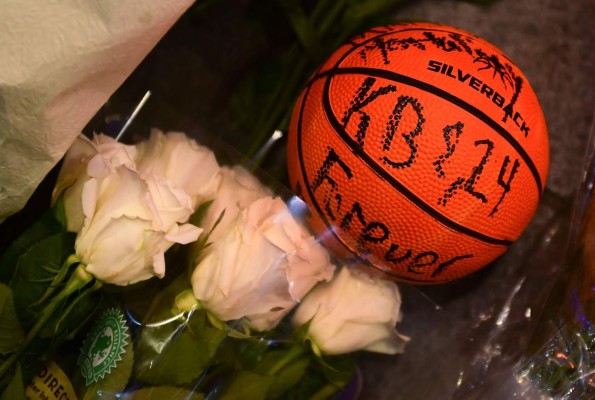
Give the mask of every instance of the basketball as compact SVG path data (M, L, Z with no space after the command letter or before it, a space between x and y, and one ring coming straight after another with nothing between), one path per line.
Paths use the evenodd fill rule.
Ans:
M375 28L344 43L313 74L295 104L289 126L287 158L291 188L310 206L308 221L323 242L340 256L356 260L368 270L391 280L423 284L448 282L465 276L487 265L503 254L523 232L535 213L546 182L549 159L547 126L537 96L524 75L502 51L479 37L455 28L431 23L408 23Z

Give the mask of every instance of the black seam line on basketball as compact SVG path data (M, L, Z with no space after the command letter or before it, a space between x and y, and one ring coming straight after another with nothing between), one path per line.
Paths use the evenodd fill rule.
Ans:
M379 267L375 265L372 261L368 260L356 255L359 260L369 268L374 269L392 277L400 279L404 281L408 281L410 283L429 283L436 284L445 283L449 281L431 281L420 279L416 279L405 275L399 274L393 272ZM346 247L349 251L353 253L353 252L345 243L341 242L342 245Z
M297 143L299 161L301 173L305 188L319 217L321 218L327 229L335 238L338 243L339 243L351 253L355 255L357 259L370 266L380 271L384 272L384 270L376 266L368 260L361 257L343 241L343 239L339 237L333 228L333 225L328 220L319 205L310 186L303 158L302 137L302 126L303 114L308 96L311 89L311 84L309 83L306 88L302 99L298 118L297 135L296 139Z
M302 133L302 125L303 113L305 106L312 85L307 85L301 104L298 118L297 137L298 154L301 172L304 183L309 196L312 201L312 205L316 208L318 215L322 220L326 226L328 231L335 237L336 241L356 257L361 262L367 266L382 273L411 282L426 283L428 282L421 279L416 279L389 271L386 270L377 266L369 260L360 256L343 241L337 234L319 206L310 187L308 177L306 172L303 158L302 143L301 139Z
M339 74L357 74L376 77L406 84L433 94L458 106L476 117L496 131L502 137L516 150L528 167L536 183L538 192L538 199L541 198L543 186L539 173L535 165L529 156L517 140L509 132L479 109L459 98L435 86L408 76L389 71L365 67L346 67L327 71L319 75L324 75L331 76Z
M356 156L364 160L369 167L379 176L402 194L417 207L438 221L445 226L451 229L480 241L491 244L505 246L509 246L513 243L511 240L495 238L484 234L462 225L450 219L426 203L406 187L388 172L381 167L352 139L339 122L332 111L328 94L332 75L328 75L323 94L323 105L327 119L342 140Z

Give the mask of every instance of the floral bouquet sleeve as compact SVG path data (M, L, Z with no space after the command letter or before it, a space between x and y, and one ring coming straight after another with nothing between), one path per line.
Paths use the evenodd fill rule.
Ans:
M78 138L64 158L53 192L51 208L6 248L0 261L1 326L0 331L0 388L3 399L81 398L158 399L220 399L328 398L341 392L355 377L354 353L361 350L390 354L402 352L408 339L396 331L402 301L396 284L367 276L333 258L310 232L300 217L307 207L296 197L278 195L242 165L221 165L213 152L182 133L153 130L149 138L135 145L124 145L105 135Z

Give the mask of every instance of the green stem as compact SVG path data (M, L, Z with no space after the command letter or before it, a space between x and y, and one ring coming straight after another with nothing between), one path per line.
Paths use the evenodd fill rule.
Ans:
M69 305L65 310L60 313L62 314L56 325L55 333L58 333L60 326L68 315L78 306L80 302L98 290L103 286L103 282L94 279L93 285L85 287L80 293ZM66 336L66 340L72 340L77 334L84 326L89 319L93 317L94 311L98 309L98 304L96 304L94 310L91 312L79 322L78 327L72 330L72 332Z
M69 270L72 265L80 262L80 259L74 253L65 260L60 269L49 286L46 291L39 300L30 306L35 306L41 304L52 295L59 286L64 280L67 276Z
M53 315L67 297L86 286L94 277L86 271L84 264L80 264L72 274L63 289L45 306L35 324L28 332L20 348L0 365L0 377L3 377L19 358L44 327Z
M281 371L284 367L290 364L302 356L305 352L305 348L301 345L293 345L289 350L286 355L271 367L268 372L268 375L275 375Z
M339 390L339 388L334 385L330 384L329 384L327 385L326 385L312 396L309 400L322 400L327 399L329 398Z

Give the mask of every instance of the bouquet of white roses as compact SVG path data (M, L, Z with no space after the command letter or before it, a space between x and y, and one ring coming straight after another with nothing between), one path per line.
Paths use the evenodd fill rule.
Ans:
M35 398L64 393L67 398L327 398L349 384L355 369L352 353L363 350L392 354L402 351L407 339L396 331L401 300L396 284L365 275L332 258L295 212L306 207L296 197L287 202L264 185L243 166L220 166L213 152L182 133L153 131L149 139L135 145L121 144L107 136L79 137L65 156L54 190L53 204L45 215L11 243L0 259L1 326L0 331L0 384L4 399Z

